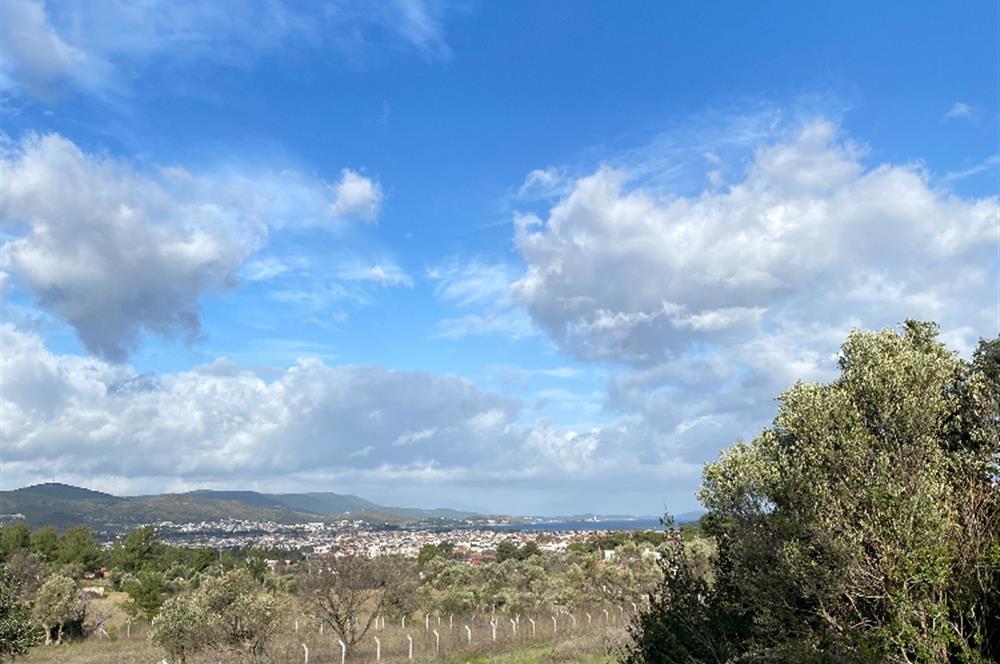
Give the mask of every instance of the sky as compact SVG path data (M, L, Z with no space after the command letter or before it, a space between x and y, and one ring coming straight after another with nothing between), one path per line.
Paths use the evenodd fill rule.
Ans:
M966 357L979 339L1000 334L999 6L994 2L507 2L222 0L218 2L5 0L0 6L0 314L0 489L54 480L125 495L207 488L354 493L380 503L524 514L627 513L645 515L695 510L703 466L736 440L753 438L775 416L778 396L796 382L834 379L839 346L852 329L892 327L910 318L938 321L947 346Z

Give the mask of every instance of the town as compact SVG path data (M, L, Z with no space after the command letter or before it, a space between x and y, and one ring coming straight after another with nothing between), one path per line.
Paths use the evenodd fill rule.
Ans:
M394 527L374 528L364 521L352 520L290 524L232 519L179 524L167 521L150 524L164 541L177 546L223 550L252 548L268 551L296 551L315 554L357 555L369 558L384 556L416 557L424 546L452 543L456 559L476 564L493 559L493 552L504 541L519 547L533 541L541 551L563 552L573 542L583 543L607 533L603 531L536 530L527 531L501 527L461 528L444 528Z

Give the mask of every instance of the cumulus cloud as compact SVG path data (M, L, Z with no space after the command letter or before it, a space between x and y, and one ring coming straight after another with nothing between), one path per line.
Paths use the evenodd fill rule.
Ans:
M892 324L908 317L935 318L947 325L963 322L985 323L988 298L995 266L991 259L998 221L996 198L967 199L931 185L927 173L915 164L864 166L865 148L839 137L836 125L821 120L805 126L790 139L759 148L744 179L722 191L708 191L688 198L630 187L626 171L604 168L575 182L570 193L551 208L546 219L527 214L517 218L516 243L528 269L513 285L514 297L563 348L584 360L605 359L637 365L658 363L708 344L731 346L755 338L782 321L842 322L848 313L867 324Z
M539 477L572 485L587 477L628 475L640 469L645 482L659 481L657 473L697 474L697 466L647 438L642 425L626 420L607 427L576 431L540 423L520 423L520 402L484 391L462 377L413 371L393 371L371 365L332 365L306 357L268 380L225 360L177 373L145 376L126 364L112 364L93 357L53 354L36 335L6 325L0 329L5 350L2 360L6 474L8 478L103 477L110 485L137 487L127 478L155 478L156 489L174 482L245 485L260 478L288 482L297 477L327 478L354 478L382 497L400 478L423 485L490 488L535 485Z
M790 134L760 143L744 171L697 193L679 195L667 189L673 180L649 176L649 163L664 164L645 152L636 172L621 159L571 183L566 193L544 215L522 214L516 218L515 241L526 269L512 284L512 301L526 307L536 325L573 357L612 368L602 414L619 418L614 426L600 427L601 441L620 425L655 449L653 462L672 451L678 459L708 459L738 438L751 436L775 414L775 397L799 380L828 380L836 375L837 349L852 328L892 326L908 318L933 319L942 324L942 338L954 349L968 354L978 337L994 335L997 270L995 247L1000 224L996 197L965 198L942 186L923 166L914 164L867 164L868 149L844 137L833 123L815 120ZM724 158L715 157L708 166L735 174Z
M244 65L264 55L280 53L283 49L329 47L353 61L364 57L367 50L379 44L403 45L429 58L444 58L450 54L444 35L443 16L446 8L442 3L408 0L375 4L343 0L331 3L254 0L209 3L157 0L138 3L127 0L111 0L99 3L47 3L42 0L11 0L0 3L5 54L0 80L5 91L45 99L74 90L98 95L126 91L136 70L153 62L175 66L205 61L225 65Z
M341 178L337 183L331 185L334 193L334 198L330 206L331 214L336 217L346 217L353 216L372 223L377 220L383 197L381 185L377 182L349 169L342 169Z
M291 171L253 175L222 173L198 176L178 167L138 167L105 155L87 153L61 135L30 135L1 154L4 177L0 194L4 201L8 239L0 250L15 283L36 297L38 306L71 324L88 351L121 362L145 333L190 339L199 336L199 296L204 292L229 288L243 264L266 240L269 227L337 223L330 217L328 187ZM248 277L262 278L286 268L275 264L257 264Z

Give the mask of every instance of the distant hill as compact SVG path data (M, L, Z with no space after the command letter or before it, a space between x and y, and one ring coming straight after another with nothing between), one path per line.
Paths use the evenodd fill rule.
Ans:
M163 521L182 523L209 521L231 518L282 523L302 523L340 518L349 518L401 525L426 520L460 520L477 515L470 512L442 509L433 510L381 506L356 496L331 493L267 494L250 491L220 491L200 490L186 493L123 497L58 483L46 483L0 493L0 523L19 520L34 528L50 525L62 529L83 524L97 531L113 531Z
M291 510L297 512L327 516L352 515L362 515L366 513L388 514L401 519L415 520L432 519L449 519L460 520L479 515L473 512L455 510L443 508L435 509L409 508L379 505L355 495L324 492L317 492L294 494L266 494L249 491L218 491L202 490L184 494L215 500L235 500L250 505Z
M546 522L605 519L613 517L588 514L571 517L537 517L526 520L445 508L431 509L384 506L354 495L323 492L270 494L251 491L198 490L185 493L121 497L64 484L46 483L0 493L0 525L18 520L33 528L51 526L61 530L77 525L86 525L99 533L115 533L143 524L163 522L186 523L232 519L290 524L345 519L366 521L372 524L410 525L417 523L445 526L500 518L509 523L523 523L536 519ZM696 521L702 512L678 514L677 523ZM613 518L630 519L635 517L620 516Z

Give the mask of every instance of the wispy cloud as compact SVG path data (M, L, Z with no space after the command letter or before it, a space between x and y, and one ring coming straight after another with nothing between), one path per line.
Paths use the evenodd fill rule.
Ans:
M435 283L435 296L444 303L466 313L440 320L435 338L458 339L473 335L494 334L513 339L522 339L537 333L526 312L512 302L510 287L517 273L514 268L503 263L487 263L477 260L464 261L454 258L427 270L427 278Z
M341 53L348 61L364 60L367 52L382 45L406 47L428 59L441 59L451 56L444 32L444 17L449 5L429 0L398 0L380 3L339 0L329 3L276 0L225 0L209 3L182 0L154 0L138 3L116 0L81 3L47 3L42 0L5 0L1 5L5 57L0 78L4 91L47 100L71 91L101 96L127 94L137 72L153 64L181 67L200 62L243 67L264 56L280 56L284 50L324 47Z
M969 168L958 171L953 171L945 174L942 178L946 181L955 181L964 179L996 168L1000 163L1000 155L992 155L979 163Z
M977 122L981 119L982 111L979 107L963 102L957 101L948 109L942 117L942 121L963 119L968 121Z

